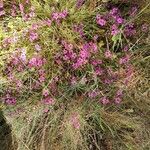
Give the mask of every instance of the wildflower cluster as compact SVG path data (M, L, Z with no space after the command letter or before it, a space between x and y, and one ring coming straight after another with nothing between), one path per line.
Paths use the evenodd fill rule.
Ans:
M40 19L32 2L28 1L24 3L13 3L11 7L11 17L16 19L20 18L23 26L20 30L14 22L13 26L15 33L10 31L8 35L3 36L1 44L2 51L10 51L9 58L2 59L5 63L1 72L2 76L4 76L10 84L4 86L4 90L1 94L2 101L8 105L15 105L21 101L21 96L26 95L27 100L32 94L36 94L43 105L54 105L61 96L65 94L73 97L82 95L85 99L92 100L100 105L116 104L120 104L123 99L123 90L124 86L127 86L134 72L134 68L131 62L132 57L130 53L128 41L132 40L137 33L135 23L130 21L131 17L137 14L138 8L134 7L127 11L125 16L123 15L122 10L115 6L109 8L105 7L105 13L96 12L87 18L85 18L80 22L74 22L71 17L72 13L69 8L59 11L54 9L49 13L49 17ZM87 32L92 29L86 27L86 20L90 20L92 17L94 29L89 38ZM80 126L78 119L74 116L71 122L75 128L79 128ZM0 16L5 15L4 4L1 0L0 5ZM65 31L67 32L69 29L75 35L71 35L75 39L71 40L66 35ZM80 8L84 3L85 1L78 0L76 4L76 8ZM143 24L141 28L141 32L146 32L148 28L147 24ZM103 30L103 35L98 34ZM12 30L9 25L7 29ZM121 75L120 70L124 70ZM76 11L81 11L81 9L77 9ZM118 87L118 82L121 82ZM80 36L75 36L77 34Z

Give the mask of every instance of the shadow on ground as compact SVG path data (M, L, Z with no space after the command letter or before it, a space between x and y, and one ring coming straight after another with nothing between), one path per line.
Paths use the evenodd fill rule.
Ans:
M10 125L8 125L2 111L0 109L0 150L14 150L12 142L13 140L12 141L11 129Z

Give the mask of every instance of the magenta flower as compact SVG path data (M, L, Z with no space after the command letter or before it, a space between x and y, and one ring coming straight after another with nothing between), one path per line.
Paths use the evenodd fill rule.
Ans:
M96 21L98 25L99 24L101 26L105 26L106 25L106 21L102 16L98 14L96 17Z
M47 89L43 89L43 91L42 95L46 97L49 95L49 90Z
M137 14L138 9L135 5L134 8L133 6L129 12L130 16L133 17Z
M37 52L41 51L41 46L38 44L36 44L35 47L36 51L39 51Z
M26 54L26 49L24 48L21 49L21 53L20 57L23 62L26 62L27 59L25 58L27 57Z
M116 21L118 24L122 24L123 23L123 19L121 17L117 17L116 20Z
M49 105L54 105L55 101L53 98L49 97L45 98L42 100L43 105L44 104Z
M125 25L124 31L125 35L130 37L136 34L136 32L134 24L135 23L132 23L128 24L126 27Z
M32 42L38 39L38 34L37 33L32 31L30 34L29 38L31 42Z
M44 113L48 113L49 112L49 108L45 108L43 111Z
M23 84L22 81L18 80L16 82L17 87L20 88L24 85Z
M119 30L116 24L113 24L111 28L111 35L117 35L119 32Z
M123 50L125 52L127 52L129 49L128 45L124 47Z
M31 27L31 30L36 30L40 28L40 25L37 23L33 23Z
M73 26L73 30L78 33L79 33L80 37L84 38L85 34L84 33L84 26L81 22L80 24L76 24Z
M85 0L77 0L76 3L76 7L79 8L84 4Z
M30 67L35 66L36 66L36 60L38 60L34 57L29 60L29 65Z
M23 15L24 12L24 7L22 3L20 3L19 6L20 10Z
M94 67L95 66L102 64L102 60L92 60L91 63Z
M105 57L108 58L112 58L113 55L112 54L109 50L106 50L105 53Z
M46 60L40 57L32 57L29 61L28 65L30 67L28 68L36 67L34 68L39 68L40 67L46 63Z
M115 7L112 9L111 9L109 14L112 16L114 16L118 15L119 11L119 9Z
M89 98L94 98L98 96L99 95L99 91L97 90L95 91L90 91L88 94Z
M93 40L96 42L98 40L99 36L96 34L95 36L94 34Z
M53 13L52 14L52 19L54 20L58 20L60 16L59 17L59 13L55 12Z
M35 15L35 13L33 12L31 12L28 14L30 19L34 17Z
M116 97L114 100L114 101L116 104L120 104L121 102L122 101L120 97Z
M85 59L89 57L89 52L87 50L83 49L80 51L80 55L79 53L80 58L81 58Z
M103 69L99 67L96 67L95 72L96 75L102 75L103 73Z
M15 17L16 15L16 11L13 9L11 9L11 16Z
M122 97L123 95L123 91L119 89L116 94L118 98L119 97Z
M110 84L114 81L110 79L109 79L105 79L104 82L106 84Z
M61 12L56 12L52 13L52 20L55 21L57 22L55 23L60 23L61 20L66 18L68 15L69 14L67 10L65 10Z
M92 53L96 53L98 50L97 44L92 42L89 43L89 44L91 52Z
M103 96L100 100L100 104L101 103L104 105L106 105L111 102L109 100L106 96L104 98Z
M131 56L127 55L125 56L121 58L120 57L119 64L127 64L129 62L130 58L130 57Z
M44 25L45 24L50 27L52 23L52 20L50 19L48 19L44 21Z
M145 23L143 24L141 30L142 28L142 32L147 32L148 31L148 27L149 27L147 23Z
M77 81L76 77L72 77L71 79L71 83L72 85L76 85Z
M26 4L28 4L30 0L26 0Z
M65 19L69 13L67 12L69 11L65 10L63 11L59 14L61 19Z
M44 82L45 81L45 77L44 76L40 76L39 79L40 83Z
M12 97L8 97L5 99L5 103L9 105L15 105L17 101L16 102L16 98Z
M5 15L5 11L4 10L0 10L0 16L1 16Z

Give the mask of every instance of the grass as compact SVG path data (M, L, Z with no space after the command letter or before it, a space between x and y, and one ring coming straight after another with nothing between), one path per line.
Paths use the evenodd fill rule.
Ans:
M12 17L9 13L11 6L11 1L4 1L5 5L6 15L1 19L0 32L0 97L3 98L9 88L17 98L17 104L12 106L6 104L2 101L0 107L2 108L7 120L12 126L12 133L17 150L149 150L150 144L149 140L150 138L149 119L150 108L149 71L150 62L149 51L149 42L150 40L149 33L142 33L139 27L135 36L128 39L123 33L123 25L120 34L116 36L107 35L105 31L109 32L110 25L100 28L96 23L96 13L104 14L110 10L105 9L106 2L88 0L80 9L75 8L76 1L72 0L50 1L46 0L42 1L38 0L33 0L30 5L26 7L24 11L29 12L29 6L34 6L36 14L31 20L23 21L22 14L18 11L16 17ZM75 71L70 67L70 63L63 63L59 65L55 63L54 59L56 54L62 55L62 46L59 42L63 39L74 46L74 50L78 55L84 42L91 41L96 34L101 35L97 43L98 47L98 54L92 55L93 59L101 59L104 61L103 68L111 68L119 74L119 79L111 85L104 85L100 78L96 76L93 77L94 72L94 68L90 63L81 69ZM35 44L40 44L42 51L37 53L48 61L42 67L46 72L46 81L40 83L38 71L34 68L30 69L26 63L19 62L23 65L24 70L20 73L15 66L12 73L15 78L15 82L11 82L5 72L14 53L19 51L17 48L26 48L28 60L37 54L34 48ZM41 22L41 20L48 19L50 15L53 11L60 12L67 8L69 11L69 16L59 24L54 21L50 27L43 26L37 30L39 37L36 42L30 42L28 33L22 34L28 29L32 28L32 25ZM91 98L87 97L88 92L100 89L100 96L107 96L112 99L117 88L123 89L124 95L122 102L118 105L112 104L106 106L99 103L99 97ZM119 50L123 47L124 43L127 43L131 57L131 64L133 68L133 72L130 78L129 84L124 84L126 68L117 64L118 60L124 55ZM140 8L139 13L133 18L129 18L127 23L134 21L137 27L144 23L149 23L149 2L145 0L143 3L136 1L135 2ZM55 105L44 105L40 102L43 98L42 91L47 88L50 89L50 95L55 101ZM86 38L82 38L79 33L73 31L73 25L83 23L83 28ZM107 60L104 55L105 48L111 48L113 55L112 61ZM16 36L18 41L5 46L3 45L4 39ZM77 120L80 124L80 128L75 128L71 120L76 113ZM71 86L69 82L72 76L77 76L77 83ZM20 80L24 86L18 91L16 84L16 80ZM123 4L118 4L120 1L110 1L121 8ZM36 83L41 85L36 90L31 87ZM55 82L57 76L61 80ZM19 4L22 1L15 1ZM130 1L128 5L133 5Z

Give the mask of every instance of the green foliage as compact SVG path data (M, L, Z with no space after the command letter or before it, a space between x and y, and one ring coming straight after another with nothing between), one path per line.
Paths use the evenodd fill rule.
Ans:
M150 133L149 128L149 107L150 103L149 98L149 69L150 64L149 49L150 36L139 32L133 39L127 40L123 32L124 26L120 26L120 32L116 35L106 37L109 26L100 28L97 24L95 18L97 13L105 14L107 11L104 6L109 2L106 0L99 1L95 0L88 0L80 9L76 9L76 0L32 0L31 4L35 9L35 16L27 21L23 20L22 14L18 10L16 18L9 15L4 16L1 20L0 31L0 97L3 96L8 89L12 90L18 97L17 105L13 106L5 105L4 101L0 101L0 109L2 108L8 121L12 126L12 132L15 136L18 144L18 150L87 150L91 149L94 150L98 149L111 150L146 150L150 147L149 140ZM58 43L63 39L73 45L77 55L85 39L78 33L73 30L73 25L83 23L83 29L88 41L92 41L95 34L99 35L101 39L97 42L98 48L98 54L91 59L100 59L104 61L103 67L110 68L115 72L120 74L120 78L112 86L104 85L100 77L94 76L94 68L90 63L81 69L74 71L68 64L62 65L56 65L54 58L56 54L62 54L62 46ZM41 66L46 70L46 82L40 84L40 88L33 90L31 85L38 82L38 69L32 68L28 68L27 64L23 64L25 70L21 73L14 67L13 77L18 81L21 80L24 84L17 94L18 88L15 83L10 81L6 75L8 62L10 61L13 54L17 53L19 48L25 48L27 55L27 60L36 55L47 59L47 63ZM124 84L124 78L125 67L120 67L119 59L122 55L123 43L127 43L131 57L131 64L134 68L129 85ZM125 95L121 104L119 105L112 104L107 106L103 105L99 102L99 97L93 98L88 97L89 92L100 89L99 95L113 98L117 88L124 90ZM66 9L70 11L66 20L62 20L61 24L53 22L50 27L45 25L43 21L49 18L53 12L60 12ZM131 19L129 22L135 20L137 25L148 22L149 18L149 3L145 2L144 5L138 4L141 9L138 15ZM36 30L40 38L35 42L42 47L40 52L35 52L35 43L30 41L26 35L30 34L30 29L37 23L44 25ZM55 105L44 105L40 102L43 98L42 91L49 88L50 84L54 85L50 89L50 95L56 99ZM111 62L105 58L104 54L106 47L111 49L113 54ZM18 41L4 47L5 39L15 37ZM71 121L75 112L77 115L75 119L80 124L80 128L75 128ZM73 75L78 77L76 83L71 85L67 82ZM11 2L6 0L6 12L9 12ZM58 75L62 80L54 84L54 80ZM121 5L119 0L112 0L113 3ZM20 0L15 3L17 4L25 2ZM25 6L25 11L28 12L29 8ZM55 90L55 84L60 88Z

